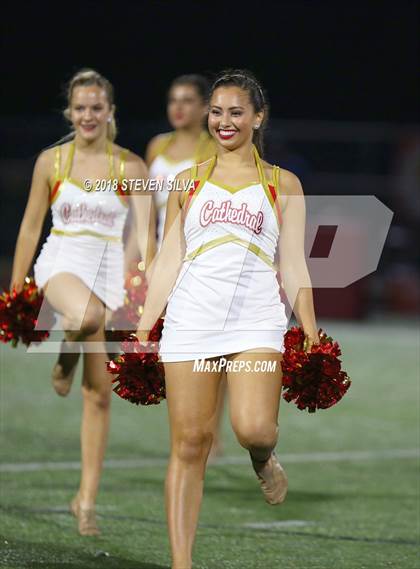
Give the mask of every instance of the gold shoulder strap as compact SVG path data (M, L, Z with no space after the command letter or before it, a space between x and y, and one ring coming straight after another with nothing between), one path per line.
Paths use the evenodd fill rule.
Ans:
M198 165L195 163L190 169L190 178L191 180L195 180L197 177L198 169ZM184 191L181 196L180 202L181 200L181 206L183 206L188 196L188 192L186 191Z
M261 182L264 188L268 187L267 186L267 182L263 165L257 149L255 145L253 145L253 148L255 160L260 179Z
M195 197L200 191L209 177L213 169L216 162L217 157L218 156L214 155L211 160L203 176L199 179L198 183L194 187L194 188L183 194L181 198L181 203L183 206L187 199L188 198L187 208L188 207L193 197ZM190 170L191 174L191 179L196 181L198 174L198 165L197 163L192 166Z
M153 158L155 158L159 155L164 154L164 153L173 139L174 133L172 132L173 133L168 133L162 136L158 143L157 143L153 153Z
M278 172L276 173L278 167L274 167L272 172L273 180L275 187L267 183L267 182L263 165L257 149L254 144L253 149L257 167L259 174L261 183L263 187L268 200L274 210L279 227L281 223L281 210L279 200L279 195L276 188L278 187ZM275 180L277 176L277 183Z
M118 179L119 183L121 183L124 178L125 173L126 159L128 153L128 149L123 149L120 154L119 176Z
M54 159L54 179L55 181L59 180L60 176L61 164L61 146L59 145L55 148Z
M279 180L280 172L280 167L276 165L273 168L273 172L272 174L275 192L276 210L278 217L278 218L281 223L282 215L282 209L280 195L280 178Z
M195 179L197 177L198 171L198 164L196 163L191 167L190 171L191 173L191 179Z
M273 182L276 190L278 193L279 187L279 181L280 167L276 165L274 166L273 167L273 173L272 171Z
M75 145L74 141L72 141L69 146L69 150L67 158L63 176L64 179L68 178L70 174L73 161L73 159L75 151Z

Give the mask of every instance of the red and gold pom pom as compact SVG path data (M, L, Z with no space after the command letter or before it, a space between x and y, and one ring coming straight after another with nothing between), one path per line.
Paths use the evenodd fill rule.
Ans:
M116 376L112 382L117 384L113 391L121 397L135 404L148 405L160 403L166 396L165 392L164 371L163 363L159 362L158 349L158 342L160 338L163 325L163 319L159 319L149 334L149 345L145 346L140 343L133 333L122 342L123 354L117 356L107 364L108 371Z
M338 358L341 354L340 345L320 329L319 333L319 344L314 344L308 353L303 348L305 336L302 327L293 327L285 334L284 341L285 350L282 361L284 399L289 402L294 401L298 408L302 410L307 409L311 414L318 409L325 409L335 405L344 395L352 383L346 372L341 369L341 362Z
M126 294L123 306L116 310L113 315L109 328L115 341L121 341L128 337L136 328L143 310L144 305L147 292L147 283L144 268L144 263L135 261L131 265L126 277L125 282Z
M26 277L24 283L22 290L18 293L14 288L12 291L4 291L0 296L0 340L5 343L10 342L14 348L20 341L27 346L32 342L40 343L49 337L49 330L35 330L39 313L44 299L44 295L39 290L32 277ZM51 326L53 322L51 318Z

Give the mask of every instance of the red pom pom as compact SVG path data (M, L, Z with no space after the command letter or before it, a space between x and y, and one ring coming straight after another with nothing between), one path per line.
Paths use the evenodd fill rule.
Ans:
M285 349L282 360L283 382L283 397L287 402L294 401L298 408L302 410L306 409L310 412L314 412L318 409L325 409L335 405L344 395L352 383L345 371L341 370L341 362L337 357L342 354L338 343L328 336L320 328L319 333L320 344L312 345L310 352L304 352L303 343L305 337L303 329L299 327L293 327L285 334L284 341Z
M47 339L50 335L48 330L34 330L37 324L37 319L45 296L40 292L32 277L26 277L21 292L17 293L15 289L11 291L4 291L0 296L0 340L5 343L11 342L14 348L20 341L27 346L32 342L38 343ZM47 326L51 327L53 323L53 317Z
M162 318L159 318L153 327L149 334L148 339L149 341L154 342L159 342L162 333L164 321Z
M304 337L304 332L302 328L293 327L284 335L284 344L285 348L292 348L297 350L302 343L303 345Z
M136 330L142 311L144 305L147 292L147 283L144 270L138 268L142 266L138 261L132 263L125 280L126 295L124 305L114 312L109 328L112 336L117 341L121 341Z
M158 343L160 339L163 326L163 318L158 320L149 334L150 345L146 347L140 344L134 333L137 327L145 301L147 290L147 284L144 270L141 269L141 264L136 261L131 266L125 281L126 295L124 306L115 311L111 323L111 332L110 336L121 342L122 354L117 356L107 364L107 370L116 377L112 380L116 385L113 390L122 398L136 404L147 405L160 403L165 397L164 368L158 358Z
M164 368L158 357L157 345L163 325L163 320L159 319L149 336L150 340L153 332L154 337L152 343L148 346L141 345L133 333L122 342L123 354L116 357L107 364L108 371L116 376L112 381L118 385L112 390L121 397L135 404L147 405L160 403L166 396L164 378Z

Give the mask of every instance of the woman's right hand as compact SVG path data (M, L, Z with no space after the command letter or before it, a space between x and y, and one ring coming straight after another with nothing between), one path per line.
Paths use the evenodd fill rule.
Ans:
M19 293L23 290L24 279L22 280L11 279L9 290L11 294L14 288L18 294Z
M313 345L318 345L320 342L319 336L318 332L314 332L310 333L305 333L305 336L303 344L303 348L305 352L310 353Z
M135 334L137 338L140 343L144 342L144 343L148 342L149 334L150 334L150 330L138 329Z

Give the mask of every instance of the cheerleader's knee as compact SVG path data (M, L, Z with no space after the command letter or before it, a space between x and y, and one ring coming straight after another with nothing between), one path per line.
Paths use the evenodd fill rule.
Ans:
M250 451L264 449L271 449L275 447L278 439L278 425L273 423L258 422L260 423L251 423L247 425L238 425L233 427L237 440L242 447Z

